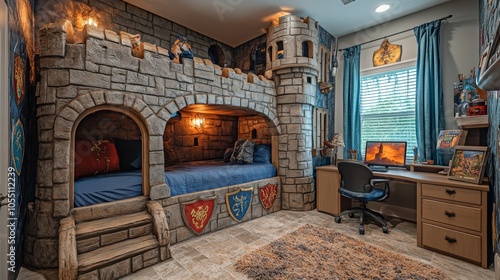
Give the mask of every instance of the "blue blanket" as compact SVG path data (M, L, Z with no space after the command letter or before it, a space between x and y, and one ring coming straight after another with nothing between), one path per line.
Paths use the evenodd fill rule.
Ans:
M259 163L239 165L232 165L219 160L210 160L208 161L200 161L185 163L165 168L165 180L171 191L171 196L174 196L201 191L239 184L267 178L275 177L277 173L276 169L271 163Z
M87 206L100 203L107 202L140 196L142 195L142 176L140 168L139 170L120 172L101 174L76 179L74 185L74 206L76 207Z
M165 168L165 182L170 188L171 192L171 196L175 196L190 193L234 185L267 178L275 177L277 173L276 169L271 163L258 163L242 165L232 165L219 160L208 160L179 164ZM129 198L142 195L142 175L141 170L135 170L133 171L110 173L76 179L74 186L74 203L75 207L85 206Z

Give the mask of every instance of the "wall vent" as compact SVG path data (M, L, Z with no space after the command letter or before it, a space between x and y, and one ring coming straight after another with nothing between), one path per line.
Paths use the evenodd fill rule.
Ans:
M341 2L345 5L349 4L355 1L356 0L341 0Z

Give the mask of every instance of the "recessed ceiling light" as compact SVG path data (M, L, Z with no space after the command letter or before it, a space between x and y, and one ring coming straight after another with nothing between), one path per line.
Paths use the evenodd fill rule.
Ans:
M387 4L383 4L379 6L375 9L375 12L380 13L387 11L390 7L391 6Z

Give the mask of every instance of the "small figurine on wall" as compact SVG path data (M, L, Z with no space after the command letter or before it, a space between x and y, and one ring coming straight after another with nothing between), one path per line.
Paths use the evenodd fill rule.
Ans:
M141 35L139 34L135 35L131 35L130 39L132 46L132 55L136 57L143 58L144 54L143 45L142 47L141 40Z
M188 41L186 36L182 36L179 34L177 39L171 49L170 55L170 59L177 63L180 63L180 57L190 58L194 58L194 54L192 50L191 51L191 47L187 41Z

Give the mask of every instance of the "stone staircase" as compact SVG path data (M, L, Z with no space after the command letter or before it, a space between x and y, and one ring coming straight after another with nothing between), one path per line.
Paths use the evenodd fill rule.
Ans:
M85 207L75 208L72 215L61 221L60 236L59 267L59 279L97 279L102 280L115 279L134 272L151 265L170 258L168 229L166 217L160 204L153 201L147 201L146 196Z

